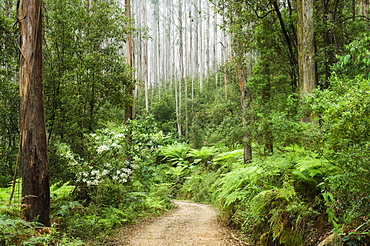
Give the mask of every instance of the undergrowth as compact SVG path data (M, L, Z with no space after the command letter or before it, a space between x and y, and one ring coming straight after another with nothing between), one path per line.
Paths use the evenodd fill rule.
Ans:
M21 185L17 183L12 205L8 205L11 188L0 188L0 245L84 245L88 242L93 245L103 245L106 238L118 228L134 222L137 218L149 216L156 216L172 208L169 196L171 185L168 172L172 167L166 164L154 165L156 157L155 153L160 146L165 144L168 139L163 133L157 130L151 118L147 117L141 120L133 121L128 125L107 124L107 127L87 136L89 141L86 145L87 158L79 155L69 146L65 143L56 141L52 143L53 153L53 159L65 164L65 170L72 178L67 183L63 180L56 182L50 187L51 195L51 219L52 227L47 229L51 234L44 234L37 230L43 226L22 220L22 212L20 208L21 192ZM128 143L127 136L131 131L133 135Z
M220 220L227 224L236 228L247 235L253 245L316 245L325 232L330 232L333 227L334 218L329 216L330 206L324 199L327 193L326 186L328 177L342 173L341 169L333 165L326 160L307 150L295 146L294 148L286 148L274 156L260 157L256 158L254 162L249 164L243 164L243 150L236 150L229 152L216 154L206 163L194 163L193 172L186 179L178 194L181 198L187 198L200 202L214 203L220 210Z

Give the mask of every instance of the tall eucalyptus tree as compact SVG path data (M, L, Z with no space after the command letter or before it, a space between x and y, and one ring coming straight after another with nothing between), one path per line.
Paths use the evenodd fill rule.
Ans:
M126 94L128 95L128 99L126 103L125 110L125 121L127 122L131 119L133 119L134 106L133 103L133 90L131 82L130 84L126 85ZM132 33L133 32L129 31L127 38L125 46L125 51L126 55L127 63L130 69L134 68L133 67L133 40ZM125 0L125 13L127 20L127 29L129 30L132 28L131 25L131 17L132 19L131 10L131 0ZM131 77L131 70L129 76L127 77Z
M299 72L299 79L300 93L301 97L313 93L316 87L316 71L315 60L314 27L314 15L313 17L314 5L313 0L298 0L297 3L298 23L297 24L298 56Z
M42 55L42 0L21 0L19 3L18 18L20 20L19 59L19 91L20 99L19 114L20 130L19 145L20 161L22 169L22 203L24 207L24 217L29 221L36 220L46 226L50 226L50 195L47 147L47 139L44 114L43 95L43 79L42 72L43 68Z

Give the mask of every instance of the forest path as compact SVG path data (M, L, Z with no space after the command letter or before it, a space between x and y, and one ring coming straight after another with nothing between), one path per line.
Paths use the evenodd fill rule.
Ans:
M176 209L168 213L149 222L142 222L125 230L119 237L114 245L149 246L226 246L241 245L234 239L233 235L227 228L220 225L217 220L218 212L210 205L195 203L187 201L174 201Z

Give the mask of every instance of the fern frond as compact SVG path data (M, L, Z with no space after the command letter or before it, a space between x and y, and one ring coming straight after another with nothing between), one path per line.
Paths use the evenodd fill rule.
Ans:
M243 149L238 149L233 151L220 154L218 154L216 158L213 159L213 161L217 162L221 162L226 161L230 159L235 160L243 157Z
M195 149L192 149L189 151L189 155L190 157L199 158L203 160L205 160L211 157L217 153L217 149L214 147L208 147L204 146L199 150Z

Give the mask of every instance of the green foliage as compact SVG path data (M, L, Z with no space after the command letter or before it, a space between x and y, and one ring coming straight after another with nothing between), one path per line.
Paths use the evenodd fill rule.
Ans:
M101 182L105 180L110 180L122 184L129 184L133 176L140 178L144 173L147 167L155 158L154 153L157 148L167 142L168 138L161 132L156 131L156 126L151 124L152 119L149 117L141 120L131 121L130 125L118 125L113 123L107 124L107 127L85 137L90 141L85 151L90 154L86 159L73 152L67 144L63 143L55 143L59 159L66 163L66 169L70 170L71 174L75 176L76 181L87 186L96 186Z
M203 164L208 165L211 160L217 152L217 149L214 147L209 147L203 146L200 150L192 149L189 152L188 156L194 158L193 162L194 164L203 163Z
M106 121L114 121L116 108L122 109L131 99L124 90L131 85L132 81L130 78L131 72L126 63L122 52L127 35L131 31L126 28L127 19L124 14L124 9L115 1L95 1L89 8L84 2L72 1L45 1L45 34L44 65L45 99L47 129L51 137L49 142L62 142L67 144L74 153L85 159L89 158L86 143L89 139L84 138L103 126ZM52 170L52 176L56 177L60 173L66 176L63 169L64 165L60 165L53 149L49 154L51 165L56 171Z
M215 170L220 170L224 173L232 170L235 168L239 167L243 159L243 150L241 149L231 151L218 153L218 155L213 158L212 169Z
M20 205L16 203L10 205L8 200L10 196L11 188L0 188L0 245L47 245L50 239L50 235L46 235L34 233L38 229L42 226L37 223L33 222L26 222L22 217Z
M172 94L165 94L157 101L158 100L153 100L153 102L151 106L151 112L153 115L156 121L159 125L159 128L163 130L166 133L173 133L175 129L176 121L176 117L175 113L176 111L175 106L175 100Z
M370 65L370 36L366 33L358 37L345 47L346 54L338 57L338 61L333 67L334 72L338 75L352 79L359 76L363 77L365 79L370 79L370 73L368 69Z
M231 146L240 143L240 141L242 134L241 128L239 97L238 95L234 95L235 91L235 84L231 84L228 89L230 94L233 94L234 98L230 99L223 96L224 91L220 89L210 89L208 93L213 91L213 94L206 94L205 91L195 103L203 106L198 108L192 117L192 120L190 128L190 135L189 140L193 148L201 148L202 146L213 145L222 145ZM211 83L214 81L210 81L207 83Z
M164 158L163 159L163 160L169 163L173 166L177 166L186 165L189 163L187 159L189 158L188 153L190 149L189 145L185 143L175 143L175 144L162 147L160 150L159 156Z
M13 8L7 3L0 1L0 4L5 7L0 9L0 89L0 167L0 187L5 187L11 181L13 172L13 165L16 161L18 142L18 87L16 79L17 69L17 48L14 39L14 29Z
M345 225L349 228L343 231L356 227L365 221L360 218L367 218L369 211L367 204L370 201L367 194L370 187L368 182L369 178L369 143L370 137L368 129L370 129L369 113L370 95L368 90L370 81L361 74L353 79L349 72L346 76L339 74L332 77L331 82L331 89L317 91L317 97L311 99L314 111L320 123L318 126L314 135L316 148L332 163L343 170L340 174L328 176L322 186L327 192L324 198L327 206L329 218L333 223L336 228ZM337 66L352 67L341 63L344 58L340 58ZM357 63L353 61L353 66Z
M186 179L184 183L178 193L178 197L182 199L189 199L196 202L207 203L213 203L213 192L211 188L219 177L219 173L213 172L208 172L208 175L205 175L206 168L199 166L194 168L192 173Z

